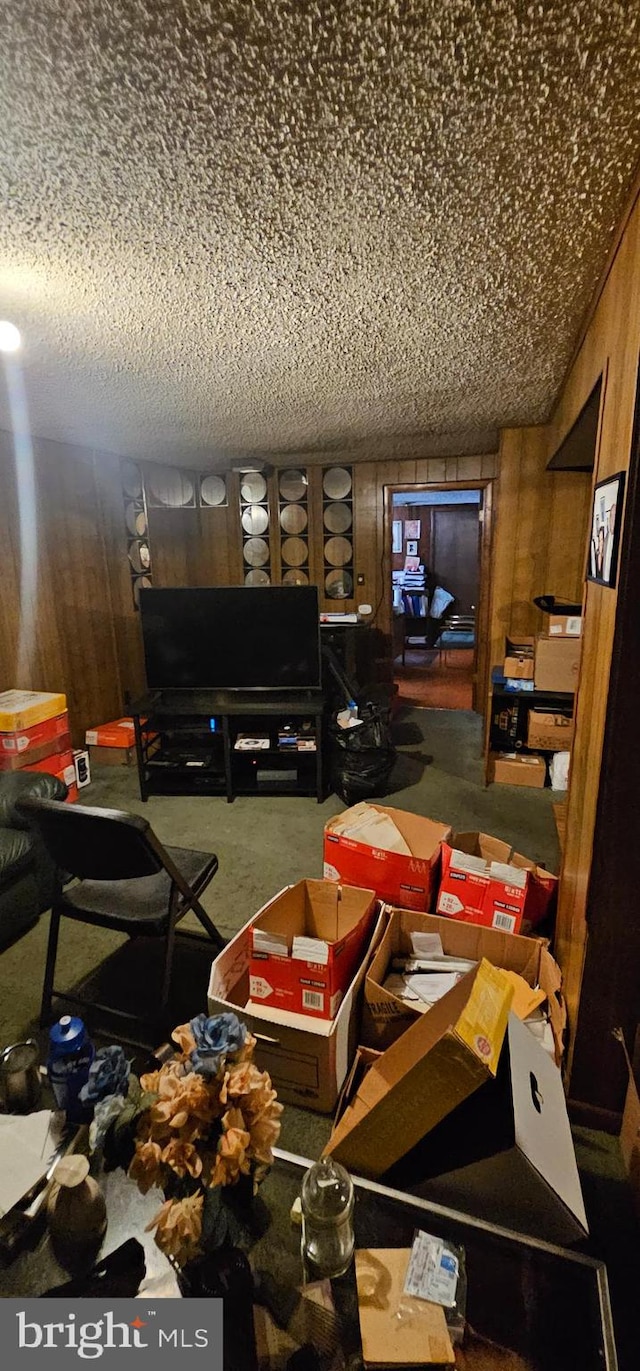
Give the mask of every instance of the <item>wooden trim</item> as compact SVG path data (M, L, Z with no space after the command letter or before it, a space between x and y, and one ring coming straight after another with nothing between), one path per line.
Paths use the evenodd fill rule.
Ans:
M391 630L393 618L391 569L392 563L393 494L409 491L449 492L459 490L477 490L483 493L479 508L480 524L479 575L479 597L475 651L474 655L473 710L484 714L490 668L490 646L487 640L490 620L490 583L493 517L493 488L495 477L460 480L440 483L408 481L384 484L382 576L382 590L377 612L382 611L385 625Z

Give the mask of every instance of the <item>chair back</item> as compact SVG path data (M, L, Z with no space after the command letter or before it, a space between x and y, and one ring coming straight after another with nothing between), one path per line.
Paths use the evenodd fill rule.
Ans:
M25 799L15 806L38 832L44 845L58 868L80 879L97 880L123 880L156 874L165 868L161 847L145 818L122 811L78 806L56 801Z

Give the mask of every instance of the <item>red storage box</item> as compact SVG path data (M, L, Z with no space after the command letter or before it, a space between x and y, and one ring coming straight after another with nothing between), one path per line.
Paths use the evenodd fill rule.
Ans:
M86 730L85 741L86 746L110 747L127 749L135 746L135 727L133 718L124 717L117 720L99 725L92 729Z
M373 923L376 903L375 892L319 880L303 880L282 893L252 923L249 974L250 1001L320 1018L333 1019L358 966L365 956Z
M380 805L371 805L367 808L390 818L409 851L405 853L386 849L349 836L339 830L360 805L329 820L324 831L324 875L326 879L345 882L355 886L372 887L379 898L389 903L424 912L432 909L436 899L440 866L441 844L452 836L450 826L415 814Z
M483 833L454 834L451 845L442 843L442 872L436 912L445 916L511 933L520 933L524 922L533 927L548 913L557 889L557 877L536 866L533 861L514 852L508 844Z
M68 715L66 711L60 715L27 729L0 733L0 772L15 771L39 762L52 755L64 753L71 748L71 740L69 730Z

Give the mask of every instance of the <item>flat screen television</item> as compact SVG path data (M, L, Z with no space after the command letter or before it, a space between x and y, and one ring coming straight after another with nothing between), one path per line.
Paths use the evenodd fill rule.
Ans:
M140 608L148 688L156 689L258 689L299 690L321 686L319 607L317 587L146 588L140 592Z

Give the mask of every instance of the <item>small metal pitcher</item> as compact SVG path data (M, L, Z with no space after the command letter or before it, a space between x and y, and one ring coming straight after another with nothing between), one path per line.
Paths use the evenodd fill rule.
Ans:
M39 1049L36 1040L30 1039L7 1047L0 1052L0 1102L6 1111L12 1113L27 1113L36 1107L40 1101L41 1093L41 1079L39 1069Z

